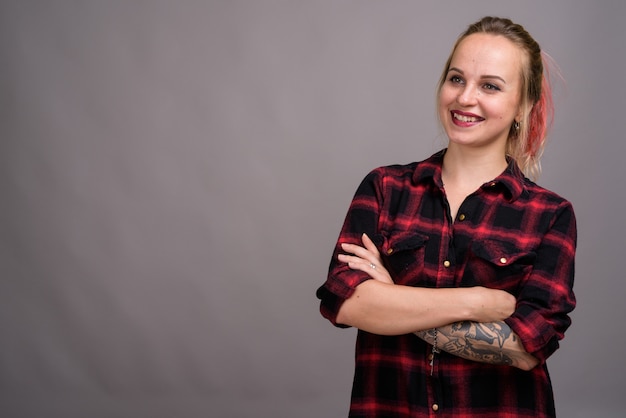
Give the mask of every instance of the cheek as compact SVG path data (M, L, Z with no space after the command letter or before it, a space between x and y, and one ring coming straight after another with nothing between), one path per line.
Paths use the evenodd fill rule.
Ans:
M512 120L514 118L516 109L516 103L512 101L506 100L508 101L499 101L491 103L487 106L486 104L485 107L486 111L490 114L492 119L496 119L504 121Z
M438 112L440 116L441 117L447 114L448 112L448 108L453 99L452 100L452 96L448 90L442 89L439 94L438 97Z
M518 96L515 97L508 101L507 106L506 108L510 110L507 113L507 114L503 116L508 119L514 119L518 117L520 112L520 107L521 105L520 100Z
M451 102L454 98L454 94L453 90L444 86L440 91L438 97L440 107L444 107L450 104Z

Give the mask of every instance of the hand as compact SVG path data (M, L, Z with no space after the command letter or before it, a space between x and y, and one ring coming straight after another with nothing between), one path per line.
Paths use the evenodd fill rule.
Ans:
M367 235L363 233L362 237L363 247L354 244L342 243L341 246L345 252L353 255L339 254L338 257L339 261L347 263L350 268L354 270L358 270L366 272L369 276L378 281L390 284L394 283L389 273L384 266L378 250L375 245Z

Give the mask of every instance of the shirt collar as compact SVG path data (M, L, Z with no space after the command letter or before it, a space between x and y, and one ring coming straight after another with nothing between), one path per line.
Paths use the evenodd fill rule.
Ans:
M482 187L492 187L499 184L505 191L507 199L512 202L518 199L525 189L524 182L524 176L513 158L507 157L508 165L506 169L497 177L492 181L487 183ZM413 182L418 183L426 181L430 181L439 187L443 187L441 176L443 159L446 149L444 149L432 155L432 156L418 164L413 174Z

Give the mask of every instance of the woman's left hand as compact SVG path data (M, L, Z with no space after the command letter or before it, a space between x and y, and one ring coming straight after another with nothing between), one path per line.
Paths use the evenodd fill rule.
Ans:
M342 243L341 247L349 255L343 254L338 254L339 261L346 262L351 269L356 270L364 271L372 278L381 282L390 284L394 283L389 273L384 266L378 250L375 245L367 235L363 233L362 237L363 247L354 244Z

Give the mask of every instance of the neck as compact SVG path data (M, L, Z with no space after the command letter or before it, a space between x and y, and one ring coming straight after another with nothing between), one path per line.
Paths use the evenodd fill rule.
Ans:
M486 182L490 181L502 173L506 168L508 164L504 152L499 152L485 153L484 150L467 150L452 146L447 150L443 160L442 177L445 184L453 183L464 188L475 188Z

